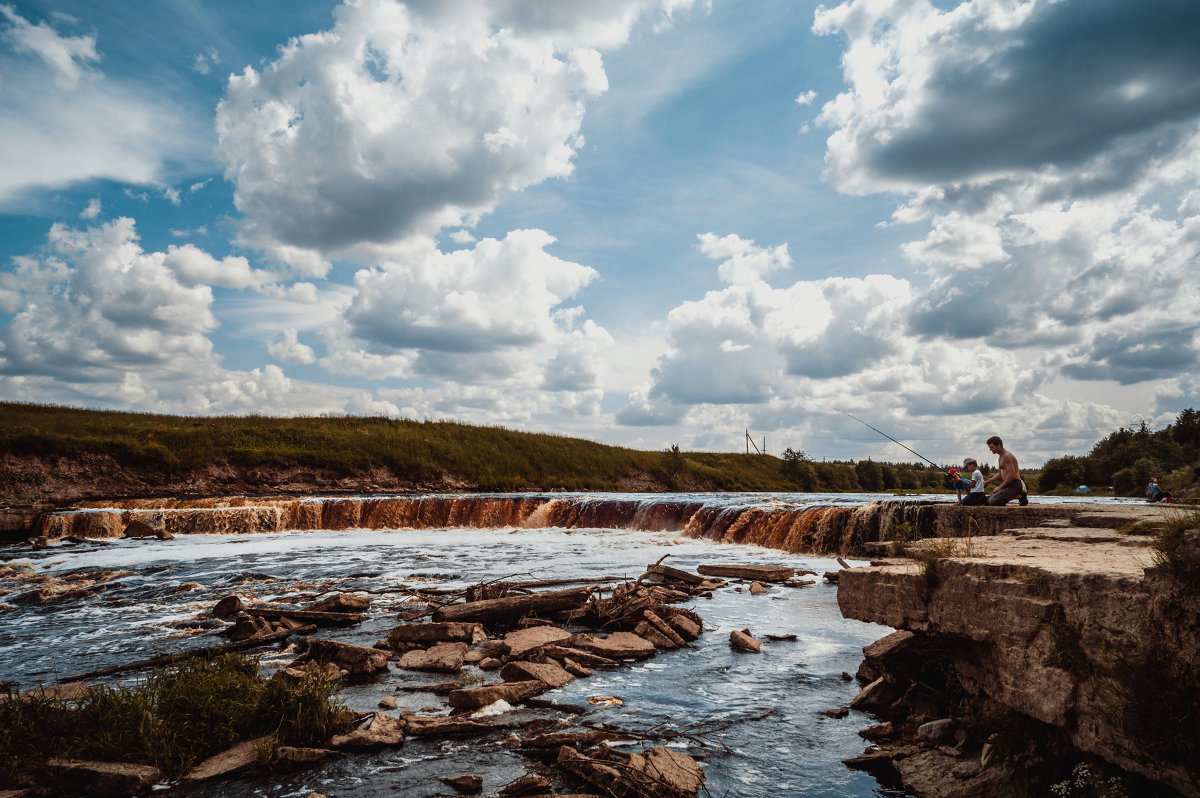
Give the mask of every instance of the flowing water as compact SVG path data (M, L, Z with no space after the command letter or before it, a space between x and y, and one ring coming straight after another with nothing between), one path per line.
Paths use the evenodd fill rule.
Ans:
M787 565L820 573L839 568L833 559L685 536L679 531L533 525L494 528L312 530L240 535L184 534L172 540L61 543L44 550L0 549L0 588L0 678L26 688L87 671L220 642L208 611L220 597L235 592L255 604L278 600L302 605L332 591L370 591L373 601L368 620L354 628L320 631L320 636L370 646L397 623L396 614L414 600L404 587L460 588L483 581L615 577L637 578L648 564L670 554L665 563L689 571L704 563L730 562ZM541 696L556 702L590 707L577 721L636 731L671 729L691 735L676 741L703 762L711 796L845 796L904 795L840 764L865 746L855 732L876 721L857 710L840 720L826 717L823 710L847 705L859 687L842 676L857 669L863 647L892 630L840 617L834 585L819 580L802 588L775 586L757 597L732 585L689 604L705 619L707 630L693 646L581 679ZM342 757L330 765L296 775L252 777L189 789L185 795L304 796L315 790L333 796L433 796L450 792L436 778L478 772L488 793L523 774L525 760L495 735L480 739L432 741L409 739L398 749ZM434 684L446 677L390 668L385 677L341 689L340 697L352 710L372 711L384 695L395 695L400 710L443 704L431 693L395 692L400 685ZM699 499L721 509L785 505L828 507L847 497L722 496ZM739 654L729 648L729 631L747 628L757 636L795 634L795 642L766 642L761 655ZM261 657L268 672L292 659L292 654L274 649ZM548 710L516 710L513 720L568 716ZM620 706L590 706L588 697L620 697Z

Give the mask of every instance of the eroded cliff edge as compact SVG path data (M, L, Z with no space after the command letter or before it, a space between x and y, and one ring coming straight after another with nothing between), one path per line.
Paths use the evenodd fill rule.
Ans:
M876 735L883 747L868 751L863 763L872 768L895 768L908 786L923 795L1000 795L1021 772L1032 772L1031 794L1047 794L1048 782L1036 783L1038 766L1047 780L1080 762L1100 761L1128 773L1129 793L1200 795L1200 539L1200 513L1136 508L1144 535L1123 534L1110 527L1129 524L1128 512L1099 513L998 530L999 534L966 536L947 511L941 537L876 547L885 557L840 574L839 603L844 616L902 629L870 650L859 678L868 683L855 705L895 722Z

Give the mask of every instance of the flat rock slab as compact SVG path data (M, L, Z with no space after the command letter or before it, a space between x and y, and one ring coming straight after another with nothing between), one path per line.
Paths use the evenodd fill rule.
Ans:
M369 609L372 600L367 596L345 593L336 593L304 608L309 611L329 612L363 613Z
M462 736L487 732L497 728L504 728L486 720L473 719L460 716L445 716L433 717L407 716L406 729L409 735L415 737L441 737Z
M352 674L367 674L386 669L389 657L388 652L325 639L314 639L309 641L306 659L333 663Z
M508 633L504 636L503 644L510 655L515 658L523 657L532 651L544 646L557 644L571 639L574 635L556 627L542 626L518 630Z
M389 633L389 639L394 642L424 644L446 642L461 642L469 644L482 640L485 636L482 624L459 622L431 622L403 624L392 629Z
M654 655L657 649L654 644L644 638L629 632L614 632L605 638L584 634L575 636L572 640L572 646L613 660L628 659L644 659Z
M184 776L185 781L200 781L227 775L246 770L253 766L257 760L256 746L265 741L267 737L263 737L241 742L224 751L205 760L190 771Z
M461 670L468 647L466 643L460 642L451 642L435 645L428 649L418 649L405 652L397 664L399 668L428 671L457 673Z
M368 726L351 732L345 735L335 735L331 740L331 745L338 749L353 749L362 750L397 745L402 743L404 724L401 720L381 712L374 712Z
M336 755L335 751L323 748L280 746L275 750L272 761L275 768L290 769L298 769L316 764Z
M498 683L452 691L448 697L448 702L451 707L465 709L474 709L487 706L499 700L503 700L514 705L525 698L536 695L548 689L546 684L536 679L526 681Z
M561 661L570 659L581 665L592 666L613 666L619 664L616 660L586 651L580 648L565 646L548 645L541 650L545 656Z
M163 775L159 769L148 765L59 759L55 758L46 763L61 781L60 787L68 794L86 794L92 796L125 796L143 793L162 779Z
M574 676L554 662L541 663L517 661L504 665L500 672L501 678L506 682L519 682L533 680L542 682L551 688L558 688L574 680Z
M781 566L749 565L717 564L719 565L701 565L696 569L700 574L719 577L766 581L784 581L792 578L795 573L793 568Z
M751 635L748 629L747 630L735 631L731 632L730 637L730 644L734 649L748 652L759 653L761 650L762 643Z

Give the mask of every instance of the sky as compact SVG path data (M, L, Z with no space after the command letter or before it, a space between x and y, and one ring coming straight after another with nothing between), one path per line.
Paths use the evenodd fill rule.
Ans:
M824 5L796 0L597 0L585 4L527 0L0 0L0 400L189 415L363 415L452 420L573 436L643 449L744 451L746 432L775 455L790 447L816 459L915 459L850 413L938 463L988 457L983 441L996 433L1024 465L1081 453L1121 425L1165 426L1200 396L1200 5L1192 0L852 0Z

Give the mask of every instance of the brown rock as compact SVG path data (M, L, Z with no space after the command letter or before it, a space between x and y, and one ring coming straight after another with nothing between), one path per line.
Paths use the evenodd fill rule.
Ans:
M256 747L264 742L269 738L262 737L240 742L230 748L203 761L186 774L184 781L200 781L227 775L246 770L253 766L257 760L257 754Z
M524 698L538 694L548 689L546 684L537 680L498 683L452 691L448 697L448 702L451 707L465 709L474 709L483 707L502 699L511 704L515 704Z
M666 650L678 648L669 638L663 635L646 621L642 621L637 626L634 631L638 636L642 637L652 643L656 648Z
M55 775L64 794L86 794L92 796L124 796L141 794L162 779L163 774L159 769L149 765L73 760L55 758L48 761L47 766Z
M858 732L859 736L871 741L876 742L887 740L894 736L895 732L894 726L891 721L876 724L863 729Z
M304 747L280 746L275 750L271 763L277 768L285 770L298 769L317 764L337 754L331 749Z
M22 692L21 696L34 696L57 701L77 701L87 696L91 689L86 683L79 681L74 681L62 684L33 688Z
M503 640L503 644L512 658L522 658L528 655L533 651L544 646L558 644L571 639L572 635L564 630L554 627L541 626L517 630L506 634Z
M323 639L310 640L305 659L323 662L332 662L342 669L354 674L366 674L386 669L388 661L388 653L369 648Z
M501 668L503 664L501 660L494 657L486 657L477 664L479 668L486 671L495 670Z
M848 707L842 707L825 710L823 714L831 718L838 719L846 717L850 711Z
M561 661L569 658L582 665L595 666L610 666L618 664L616 660L576 648L563 646L544 646L541 651L546 656Z
M367 596L344 593L336 593L306 607L306 611L327 612L362 613L370 607L371 599Z
M497 792L498 798L516 798L537 793L548 793L552 786L551 780L542 775L530 774L511 782Z
M589 677L593 674L591 670L577 663L569 657L563 659L563 669L576 677L583 678Z
M133 520L126 525L123 532L123 537L130 538L151 538L159 536L154 528L142 521L138 520Z
M518 682L532 680L540 681L551 688L558 688L574 680L575 677L554 662L540 663L516 661L504 665L500 671L501 678L506 682Z
M386 696L381 699L378 705L381 709L390 710L397 708L397 702L393 696Z
M701 633L702 627L686 615L676 614L665 619L674 630L686 641L693 641L697 639Z
M446 777L439 779L460 794L477 794L482 792L482 785L483 781L481 776L469 774L452 777Z
M891 705L903 693L903 687L888 676L883 676L863 688L850 704L850 708L872 712L877 712Z
M415 670L456 673L461 670L464 658L468 648L466 643L458 642L437 644L426 650L417 649L405 652L397 664L401 668Z
M231 640L235 642L243 641L267 635L274 631L269 623L260 616L241 616L230 631L229 635Z
M212 609L211 614L217 618L224 619L235 616L242 611L244 605L240 597L236 595L230 595L221 599Z
M559 749L558 764L575 775L604 790L606 794L620 796L649 796L653 798L677 798L696 795L703 785L704 775L700 767L692 758L666 748L655 748L643 754L634 754L619 768L599 758L589 757L565 745Z
M682 648L686 646L687 641L669 624L662 618L650 609L647 609L642 612L645 620L661 634L670 640L674 647Z
M734 649L748 652L759 653L761 650L762 643L751 635L749 629L731 632L730 637L730 644Z
M767 589L760 581L753 581L749 588L749 592L753 595L759 595L768 593Z
M389 639L398 643L414 643L427 645L432 643L449 642L463 642L470 645L486 638L482 624L459 622L438 622L436 623L410 623L394 627L389 634Z
M485 719L475 719L459 716L442 716L434 717L408 716L406 722L406 729L409 735L415 737L431 737L435 738L470 735L488 732L497 728L497 724Z
M957 798L961 796L998 796L1004 794L1005 789L1011 787L1012 776L1002 768L979 769L940 752L935 749L914 752L911 756L895 760L895 768L900 774L904 785L924 798Z
M794 576L795 572L792 568L781 566L747 565L727 565L701 565L696 569L700 574L719 577L773 582L789 580Z
M338 749L354 749L358 750L376 748L394 745L398 745L402 742L404 725L400 720L384 713L374 712L367 728L361 728L344 735L335 735L331 740L331 745Z
M627 632L615 632L604 638L587 634L577 635L572 640L573 646L584 650L613 660L626 659L644 659L654 655L656 651L654 644L635 634Z

